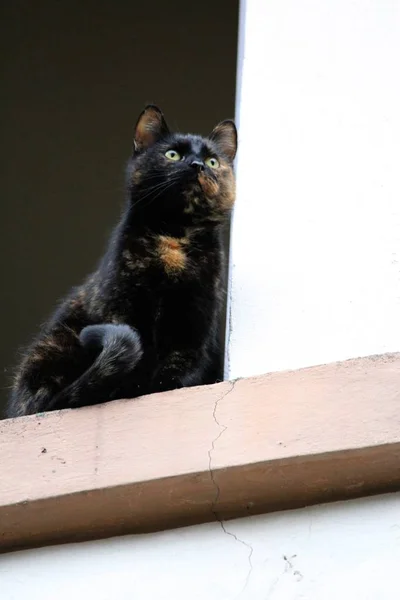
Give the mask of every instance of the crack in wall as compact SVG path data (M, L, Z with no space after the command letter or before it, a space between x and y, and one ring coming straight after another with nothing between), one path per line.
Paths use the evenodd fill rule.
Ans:
M216 399L213 411L213 418L215 422L221 430L217 436L212 442L211 447L208 452L209 462L209 470L211 479L216 491L216 494L211 506L212 513L215 519L220 525L223 532L234 539L238 543L242 544L249 551L248 556L249 569L246 578L244 585L239 595L243 593L247 586L253 569L252 559L253 551L252 546L227 529L223 520L218 514L216 508L220 495L221 490L216 480L212 466L212 456L217 442L227 429L227 426L220 422L217 417L217 411L220 401L226 398L234 389L236 382L241 378L238 378L231 381L231 386L229 390Z

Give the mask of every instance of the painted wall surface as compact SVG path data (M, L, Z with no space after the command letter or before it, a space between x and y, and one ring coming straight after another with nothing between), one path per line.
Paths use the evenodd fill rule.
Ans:
M242 4L242 13L237 112L240 124L240 147L237 166L238 192L233 228L230 354L230 376L234 378L400 349L400 79L397 74L400 51L400 2L387 0L326 0L282 1L248 0Z
M75 545L68 545L14 553L0 556L0 587L2 600L86 600L91 597L100 600L206 600L378 600L391 600L399 594L398 571L400 560L400 494L377 497L231 521L226 523L227 533L216 523L142 536L131 536Z

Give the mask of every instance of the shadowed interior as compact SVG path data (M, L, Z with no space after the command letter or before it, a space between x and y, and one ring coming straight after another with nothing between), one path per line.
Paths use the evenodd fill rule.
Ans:
M191 4L180 0L171 5L157 0L149 5L121 0L117 3L95 1L56 3L45 0L38 5L19 0L3 4L1 24L2 62L1 129L3 138L1 166L2 195L1 252L3 282L1 298L2 336L0 347L1 380L0 414L5 402L13 368L18 359L18 348L29 342L62 296L92 270L103 251L107 237L118 217L123 200L124 169L131 150L135 120L145 104L151 102L159 104L173 129L208 134L217 121L234 116L236 67L238 3L227 0L203 6L201 11L194 11Z

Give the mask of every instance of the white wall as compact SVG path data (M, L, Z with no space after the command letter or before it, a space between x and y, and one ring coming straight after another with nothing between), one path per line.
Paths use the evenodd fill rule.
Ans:
M224 533L217 523L142 536L130 536L108 540L27 551L0 556L0 600L158 600L361 600L392 600L399 595L398 571L400 563L400 495L396 494L226 522L227 530L235 534L243 543ZM248 558L251 550L251 570Z
M230 354L230 377L244 376L400 349L400 2L395 0L248 0L242 5L241 44L239 63L238 117L240 126L240 146L237 165L238 190L232 237L232 280Z

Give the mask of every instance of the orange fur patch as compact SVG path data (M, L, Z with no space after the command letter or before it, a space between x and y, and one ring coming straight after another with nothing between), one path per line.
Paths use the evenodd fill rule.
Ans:
M168 274L175 274L183 270L186 265L187 257L182 247L188 242L185 238L180 239L167 236L159 236L158 249L159 256L164 266L165 270Z
M134 184L136 184L140 183L142 176L142 174L140 170L135 170L132 176L132 180Z
M225 161L221 161L220 175L222 179L220 187L220 193L219 204L220 208L223 212L230 211L234 205L235 199L235 180L233 172L231 168Z
M219 186L217 182L210 178L205 176L201 173L198 177L198 180L203 190L203 191L207 197L214 197L218 194L219 190Z
M76 295L71 298L70 303L70 307L74 310L78 309L82 307L85 299L85 290L82 289L78 291Z

